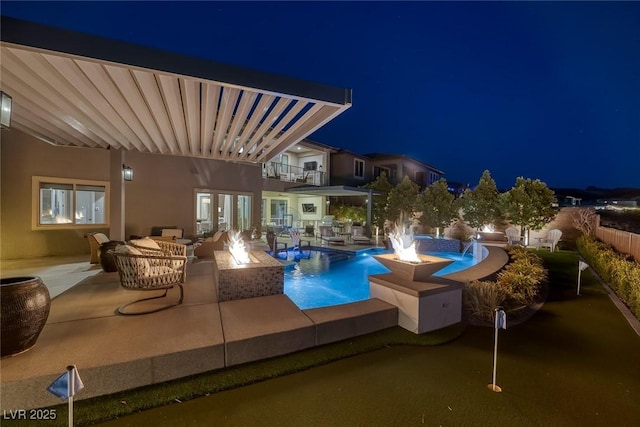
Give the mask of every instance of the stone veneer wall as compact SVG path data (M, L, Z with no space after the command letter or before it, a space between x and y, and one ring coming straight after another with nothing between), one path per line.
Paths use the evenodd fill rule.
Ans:
M415 236L417 244L417 250L421 252L460 252L460 241L456 239L451 239L429 238L427 237L423 238L418 235Z
M236 265L235 261L228 251L214 251L214 281L217 291L219 302L280 294L284 294L284 265L263 251L251 251L250 256L255 262L241 266Z

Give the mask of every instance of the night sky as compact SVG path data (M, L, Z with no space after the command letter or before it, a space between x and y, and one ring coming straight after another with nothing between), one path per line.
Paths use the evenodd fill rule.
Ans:
M476 185L484 169L490 170L500 189L510 189L517 176L540 179L552 187L640 187L640 2L159 2L2 2L1 14L41 23L328 84L353 89L353 107L309 137L316 141L358 153L379 152L406 154L444 171L448 180Z

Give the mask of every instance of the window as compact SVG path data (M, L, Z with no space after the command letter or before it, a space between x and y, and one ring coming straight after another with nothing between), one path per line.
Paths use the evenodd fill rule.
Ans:
M376 178L380 176L382 172L386 172L385 173L388 179L390 176L390 170L388 167L378 166L374 166L373 171L374 178Z
M306 171L313 171L317 170L317 161L312 161L308 162L304 162L303 165L303 170Z
M95 225L108 226L109 222L108 202L109 192L109 182L95 181L33 176L32 181L33 212L32 229L56 229L95 226Z
M354 178L357 178L364 179L364 168L365 164L363 160L358 159L354 159Z
M250 229L251 221L251 196L245 195L237 195L237 228L240 230L246 230Z
M231 209L232 203L232 194L218 194L218 204L217 208L218 214L218 218L217 222L218 226L218 230L224 231L229 230L233 228L232 215Z
M440 179L440 175L437 173L429 171L429 182L428 184L430 185L436 182Z

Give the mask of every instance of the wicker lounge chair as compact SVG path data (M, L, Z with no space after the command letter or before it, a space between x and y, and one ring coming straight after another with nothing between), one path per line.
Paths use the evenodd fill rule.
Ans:
M194 250L194 255L198 258L213 258L214 254L214 251L219 251L224 250L225 245L228 239L228 231L218 231L211 237L207 237L204 241L200 242Z
M364 228L365 227L359 226L352 226L351 229L351 235L352 241L356 244L371 244L371 239L365 235Z
M333 230L332 226L324 225L319 226L321 238L322 241L325 241L330 244L340 244L345 245L345 240L340 236L335 234Z
M160 295L139 299L121 306L117 309L118 313L125 315L135 315L153 313L181 304L183 300L183 284L186 278L186 269L187 257L182 255L171 255L161 250L139 247L135 247L131 245L120 245L114 250L113 254L119 275L121 286L128 290L143 291L165 291ZM175 303L165 305L150 310L130 312L126 310L133 305L142 302L166 297L168 290L176 286L180 288L179 300ZM179 247L170 249L179 252Z
M99 255L99 249L102 243L106 243L110 241L109 237L102 233L90 233L86 235L86 237L90 246L91 255L90 256L90 264L96 264L100 262Z

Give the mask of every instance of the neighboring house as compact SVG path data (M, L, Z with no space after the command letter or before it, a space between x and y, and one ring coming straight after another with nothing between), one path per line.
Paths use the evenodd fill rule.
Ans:
M397 184L403 180L404 176L407 176L423 190L445 176L444 172L406 155L395 154L371 153L366 156L372 159L374 177L377 177L382 171L386 171L392 184Z
M330 181L332 185L344 185L354 187L358 187L370 182L375 179L372 160L366 156L354 153L350 151L341 149L331 154L331 158Z
M3 259L88 253L85 232L102 231L117 240L148 234L153 226L180 227L188 237L219 228L250 228L259 224L273 205L282 212L283 206L270 202L289 186L300 186L299 178L325 180L319 166L328 167L330 149L314 147L303 139L351 106L351 91L140 46L59 29L2 16L2 65L0 89L14 99L11 127L1 129L1 255ZM323 199L318 195L307 196L297 195L288 199L289 209L312 211ZM274 159L282 165L287 154L288 166L277 171L289 179L276 183L264 174ZM125 166L134 172L133 180L125 182L122 175Z
M444 177L444 172L431 166L405 155L373 153L364 155L358 154L345 150L341 150L331 154L331 163L330 180L332 184L355 186L360 186L375 180L381 173L385 172L391 184L395 185L401 182L404 176L408 176L411 180L423 189Z

